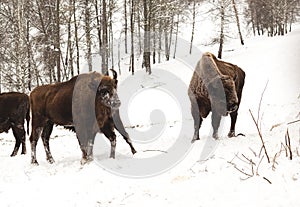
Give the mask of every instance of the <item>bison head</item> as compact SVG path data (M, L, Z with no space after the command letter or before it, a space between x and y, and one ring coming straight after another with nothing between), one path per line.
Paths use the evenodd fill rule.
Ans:
M113 78L112 78L108 76L101 76L101 79L97 81L97 80L92 81L92 86L90 87L93 87L97 85L97 87L95 87L96 92L96 96L97 100L99 100L101 104L112 109L116 109L120 107L121 103L117 93L117 84L118 82L117 77L117 73L113 70L112 69L113 74Z
M225 75L222 75L220 79L219 77L210 82L207 87L209 92L210 97L212 106L212 108L220 114L224 116L225 116L232 112L236 111L238 107L238 99L236 91L235 84L234 80L229 76Z

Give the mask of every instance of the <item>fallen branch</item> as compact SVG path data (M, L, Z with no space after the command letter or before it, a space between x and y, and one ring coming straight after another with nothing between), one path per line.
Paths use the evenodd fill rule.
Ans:
M268 161L269 164L270 162L270 160L267 152L263 138L259 127L258 128L258 124L253 115L252 111L249 109L249 111L254 122L258 132L260 138L262 143L262 146L263 148Z
M156 152L169 153L166 151L160 150L156 150L148 149L150 150L145 150L142 152Z

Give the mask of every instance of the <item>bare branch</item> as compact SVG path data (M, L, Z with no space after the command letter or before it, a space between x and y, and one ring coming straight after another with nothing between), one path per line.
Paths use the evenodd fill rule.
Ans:
M254 122L256 127L259 134L260 140L261 138L262 146L263 148L268 161L269 164L270 162L270 160L267 152L263 138L259 127L258 126L257 120L256 122L255 119L253 115L251 110L249 108L249 111Z
M260 112L262 100L267 87L269 80L268 80L261 95L260 102L259 103L258 110L257 121L255 122L259 123L260 116Z

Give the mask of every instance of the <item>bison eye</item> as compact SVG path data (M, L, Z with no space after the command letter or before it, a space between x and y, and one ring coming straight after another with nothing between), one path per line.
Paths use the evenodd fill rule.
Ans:
M106 89L102 89L98 92L100 92L100 96L103 97L104 97L109 95L109 91Z

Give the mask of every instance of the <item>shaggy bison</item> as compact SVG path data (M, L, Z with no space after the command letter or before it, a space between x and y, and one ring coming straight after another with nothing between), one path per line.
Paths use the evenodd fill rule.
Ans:
M111 141L111 150L110 157L115 158L116 136L113 129L116 128L124 138L129 145L133 154L136 152L126 131L120 118L119 111L120 101L117 94L117 73L113 71L113 78L108 76L104 76L96 72L89 73L76 76L65 82L36 87L30 94L30 102L32 110L32 130L30 138L32 154L32 164L38 164L36 157L36 147L40 134L43 142L48 163L53 163L54 161L49 148L49 138L54 124L68 127L75 130L82 153L82 158L81 163L83 164L93 159L93 149L94 139L97 132L101 132Z
M203 118L207 117L210 111L212 111L212 117L213 137L217 139L218 137L218 130L220 123L221 117L230 114L231 120L231 126L228 135L230 137L235 137L235 128L238 112L238 108L240 103L244 84L245 74L243 70L237 66L217 59L213 54L208 52L203 54L203 55L196 67L190 83L188 92L191 102L191 110L194 121L194 134L192 142L199 139L199 131Z
M4 132L8 132L11 127L16 141L14 149L11 156L15 156L18 152L20 146L22 143L22 150L21 154L26 154L26 145L25 141L26 139L25 134L24 123L26 118L27 124L27 133L28 135L30 117L30 113L29 98L26 94L22 93L14 92L10 92L6 93L1 93L0 96L0 133Z

